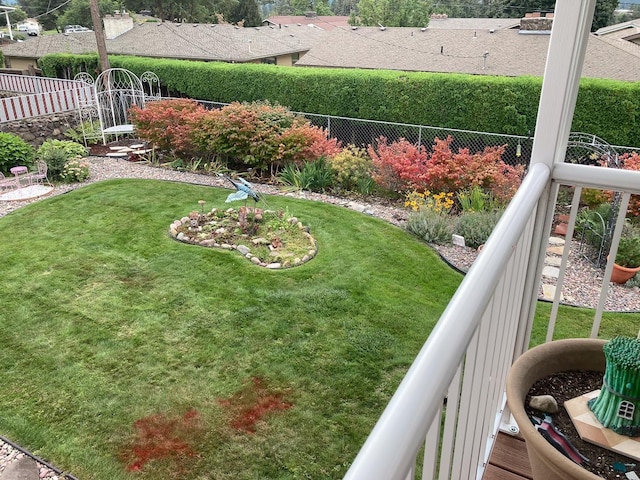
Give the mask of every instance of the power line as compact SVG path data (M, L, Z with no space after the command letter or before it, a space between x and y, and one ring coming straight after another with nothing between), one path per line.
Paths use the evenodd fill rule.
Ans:
M34 19L47 15L60 8L69 3L70 3L71 0L67 0L55 8L54 8L45 12L45 13L40 14L33 17Z

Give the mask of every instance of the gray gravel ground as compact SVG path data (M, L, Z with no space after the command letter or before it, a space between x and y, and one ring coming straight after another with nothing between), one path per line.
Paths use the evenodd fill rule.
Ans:
M134 178L157 179L215 186L229 187L222 178L155 167L146 164L129 162L125 160L105 157L89 157L91 177L83 183L57 186L50 196L62 194L90 183L113 178ZM595 308L598 302L603 270L595 268L577 253L574 245L570 254L563 294L565 303ZM327 195L304 192L283 193L274 186L259 184L254 187L259 193L288 195L297 198L305 198L340 205L360 212L378 217L400 227L404 226L408 214L405 210L388 206L367 204ZM640 289L611 284L605 310L616 311L640 311ZM468 270L478 254L473 249L451 245L434 247L447 261L462 271ZM0 473L11 462L16 460L21 454L10 446L0 441ZM39 199L12 202L0 202L0 217L5 215ZM55 473L42 466L40 472L41 478L53 480L58 478Z

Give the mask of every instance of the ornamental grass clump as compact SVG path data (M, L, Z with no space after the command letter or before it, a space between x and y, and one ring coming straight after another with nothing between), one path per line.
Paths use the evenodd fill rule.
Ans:
M606 365L602 388L598 397L589 401L588 405L601 424L619 434L634 437L640 435L640 409L636 408L640 405L640 340L628 337L616 337L602 347L606 360Z
M502 210L484 211L474 211L470 210L462 213L456 220L454 228L454 233L464 237L466 246L473 248L477 248L486 242L496 225L502 213Z

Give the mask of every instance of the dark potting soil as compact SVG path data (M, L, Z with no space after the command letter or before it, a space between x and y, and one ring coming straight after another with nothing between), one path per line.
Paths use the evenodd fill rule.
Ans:
M637 464L637 467L627 467L627 471L635 471L640 477L640 462L585 441L580 438L567 412L564 408L564 402L581 395L601 388L603 372L587 371L566 371L544 378L534 384L528 394L525 405L528 415L544 418L544 414L528 407L530 397L536 395L552 395L557 401L560 408L559 412L552 415L554 425L574 446L584 456L588 459L589 463L583 464L584 468L605 479L623 479L627 478L623 472L614 470L614 463L627 464Z

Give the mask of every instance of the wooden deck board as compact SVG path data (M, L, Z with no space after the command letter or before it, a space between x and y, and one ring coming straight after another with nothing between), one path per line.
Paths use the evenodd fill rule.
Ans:
M511 480L532 479L532 474L525 443L522 439L499 432L487 468L484 473L483 480Z
M526 478L503 469L497 467L491 464L489 464L485 470L483 477L483 480L530 480Z

